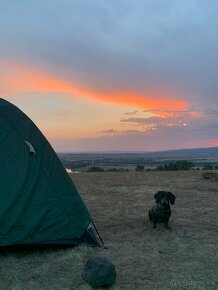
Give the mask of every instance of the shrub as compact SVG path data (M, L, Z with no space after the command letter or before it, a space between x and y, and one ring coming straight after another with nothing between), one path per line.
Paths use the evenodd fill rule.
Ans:
M106 171L111 172L127 172L130 170L123 168L119 168L113 167L115 168L110 168Z
M136 168L134 169L137 171L143 171L144 169L144 165L138 164Z
M90 167L87 171L88 172L104 172L104 169L100 167L94 166Z

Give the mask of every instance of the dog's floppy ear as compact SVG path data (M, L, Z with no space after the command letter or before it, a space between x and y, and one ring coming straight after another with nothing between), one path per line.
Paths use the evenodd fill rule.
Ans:
M155 200L156 198L156 203L159 203L161 199L163 191L158 191L154 196Z
M176 196L174 195L170 192L168 192L169 196L169 200L171 205L173 205L175 202Z

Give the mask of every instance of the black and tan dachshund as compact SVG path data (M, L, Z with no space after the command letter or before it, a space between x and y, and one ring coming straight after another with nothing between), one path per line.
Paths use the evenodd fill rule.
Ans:
M170 192L166 191L158 191L154 196L154 197L156 200L156 205L151 208L148 215L151 222L153 222L153 228L156 228L156 223L164 223L167 229L168 227L169 229L168 222L171 215L170 203L172 206L175 202L176 197Z

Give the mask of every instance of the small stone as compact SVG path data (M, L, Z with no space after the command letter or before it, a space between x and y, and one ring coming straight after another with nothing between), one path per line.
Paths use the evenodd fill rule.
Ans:
M85 265L83 270L82 277L82 278L94 288L105 287L109 287L113 285L114 285L116 278L116 272L115 267L111 262L109 259L102 257L94 257L90 259L89 259Z

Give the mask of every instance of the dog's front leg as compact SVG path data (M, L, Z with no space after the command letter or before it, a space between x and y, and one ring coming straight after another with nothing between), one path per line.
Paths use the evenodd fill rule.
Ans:
M171 209L168 214L167 220L165 221L165 225L167 229L172 229L168 226L168 222L170 218L171 214Z
M171 229L171 228L168 224L168 220L166 223L165 221L165 226L167 229Z

